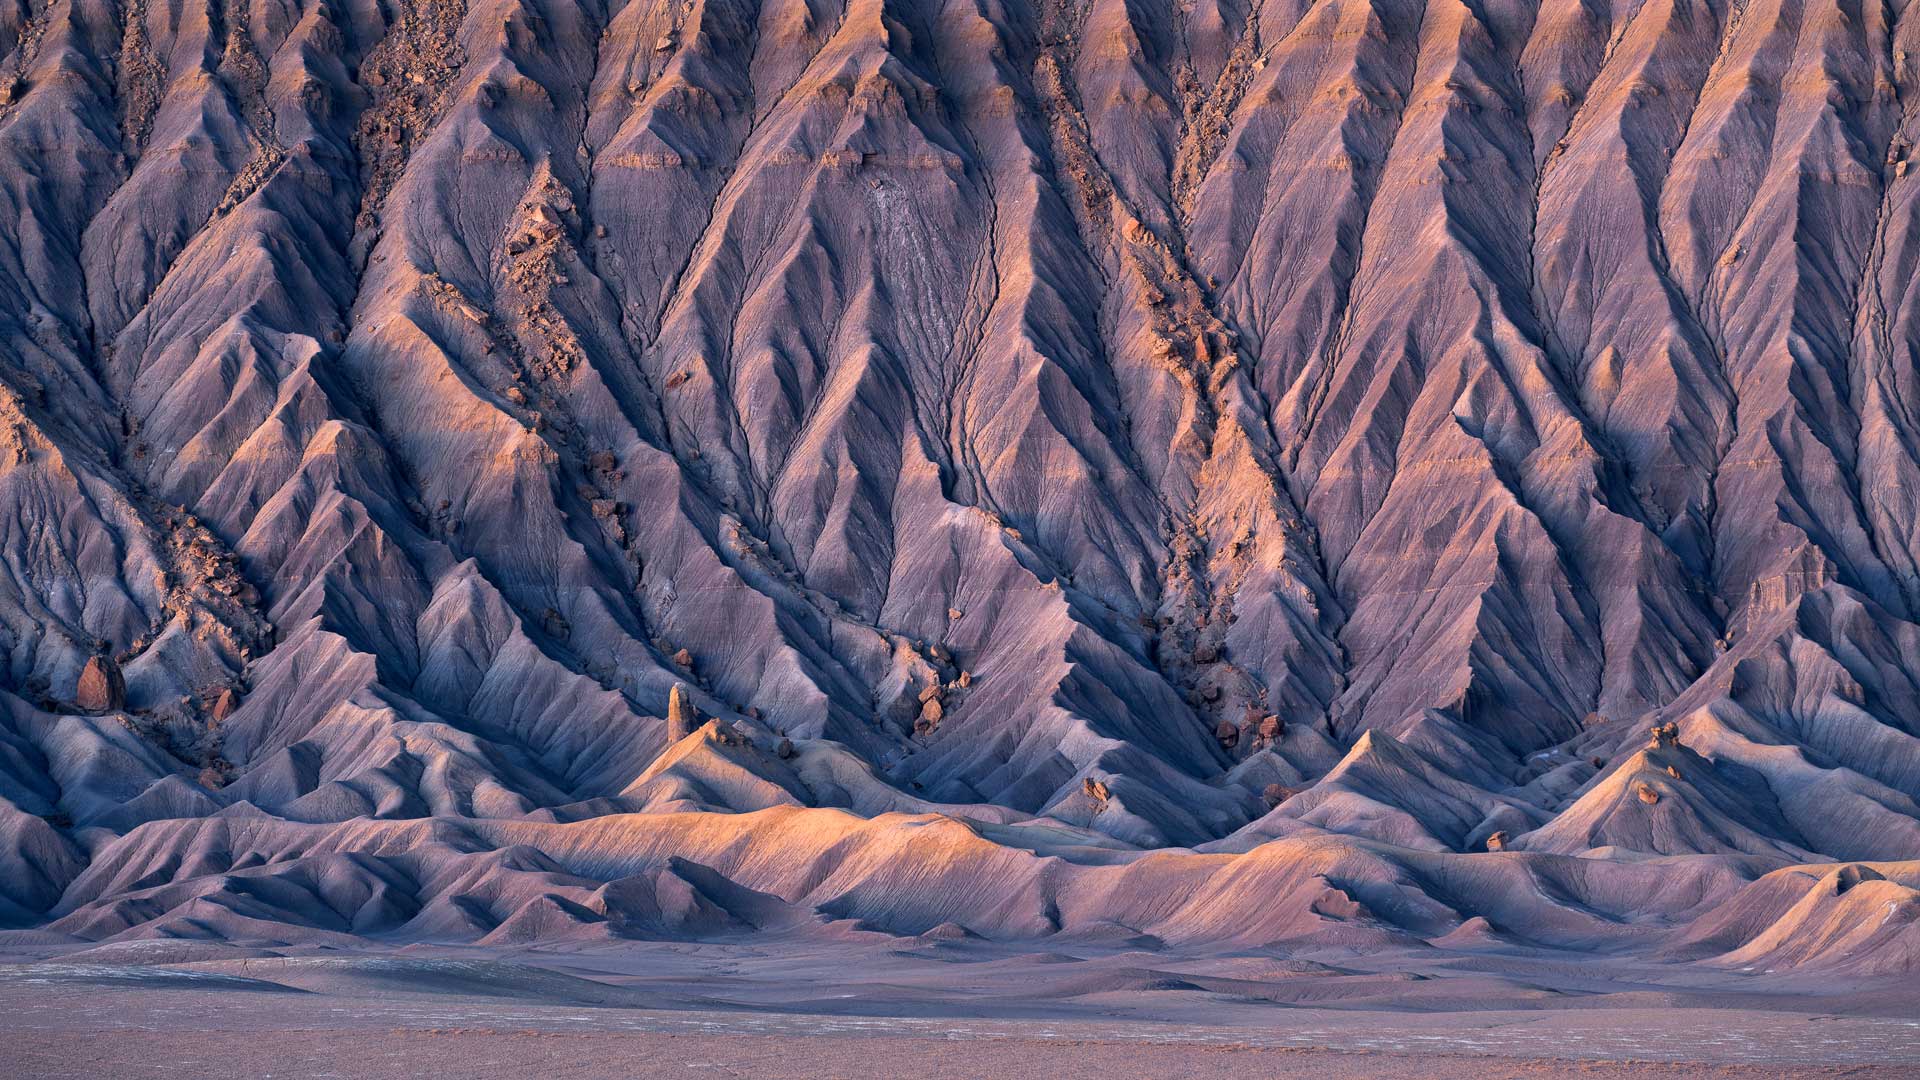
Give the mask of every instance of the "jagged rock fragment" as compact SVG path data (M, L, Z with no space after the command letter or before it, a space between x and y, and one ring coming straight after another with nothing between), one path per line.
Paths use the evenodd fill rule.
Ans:
M119 666L110 656L94 655L85 664L76 683L74 701L76 707L84 711L99 712L122 709L126 703L126 686Z
M239 695L233 687L225 687L217 695L209 709L209 715L216 722L222 721L230 717L239 706L240 702Z

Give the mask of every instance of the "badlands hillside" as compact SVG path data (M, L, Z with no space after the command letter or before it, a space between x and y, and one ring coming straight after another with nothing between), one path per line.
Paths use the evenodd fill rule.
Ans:
M1920 967L1920 139L1920 9L1817 0L0 0L0 920L10 947L111 950L165 937L269 951L421 944L515 946L859 933L1260 954L1596 955L1656 969L1909 980Z

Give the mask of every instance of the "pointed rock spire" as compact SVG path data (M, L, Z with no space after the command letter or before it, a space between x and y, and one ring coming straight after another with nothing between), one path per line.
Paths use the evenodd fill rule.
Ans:
M670 692L667 716L667 737L669 745L676 743L691 734L698 725L698 713L687 697L684 684L675 683Z

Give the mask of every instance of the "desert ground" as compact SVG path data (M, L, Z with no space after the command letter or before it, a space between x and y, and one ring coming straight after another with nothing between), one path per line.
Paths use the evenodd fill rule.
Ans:
M1040 952L979 941L929 941L853 931L835 942L651 943L568 952L412 947L392 951L264 950L161 940L39 956L12 954L0 969L0 1075L26 1077L794 1077L1234 1077L1788 1077L1911 1077L1920 1071L1920 1004L1909 980L1766 979L1738 971L1705 978L1696 969L1518 955L1440 958L1348 956L1341 964L1247 952L1201 957L1091 945Z

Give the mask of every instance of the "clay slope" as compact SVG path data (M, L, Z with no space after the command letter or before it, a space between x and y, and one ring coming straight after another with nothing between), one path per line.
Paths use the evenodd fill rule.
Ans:
M845 917L912 934L952 921L980 934L1117 933L1177 942L1517 942L1559 948L1661 947L1743 966L1912 965L1912 863L1920 854L1920 179L1908 167L1920 126L1920 15L1801 2L1466 5L1447 0L921 2L917 0L5 0L0 23L0 921L64 934L545 940L595 934L723 934ZM1841 896L1794 889L1844 861L1875 869Z

